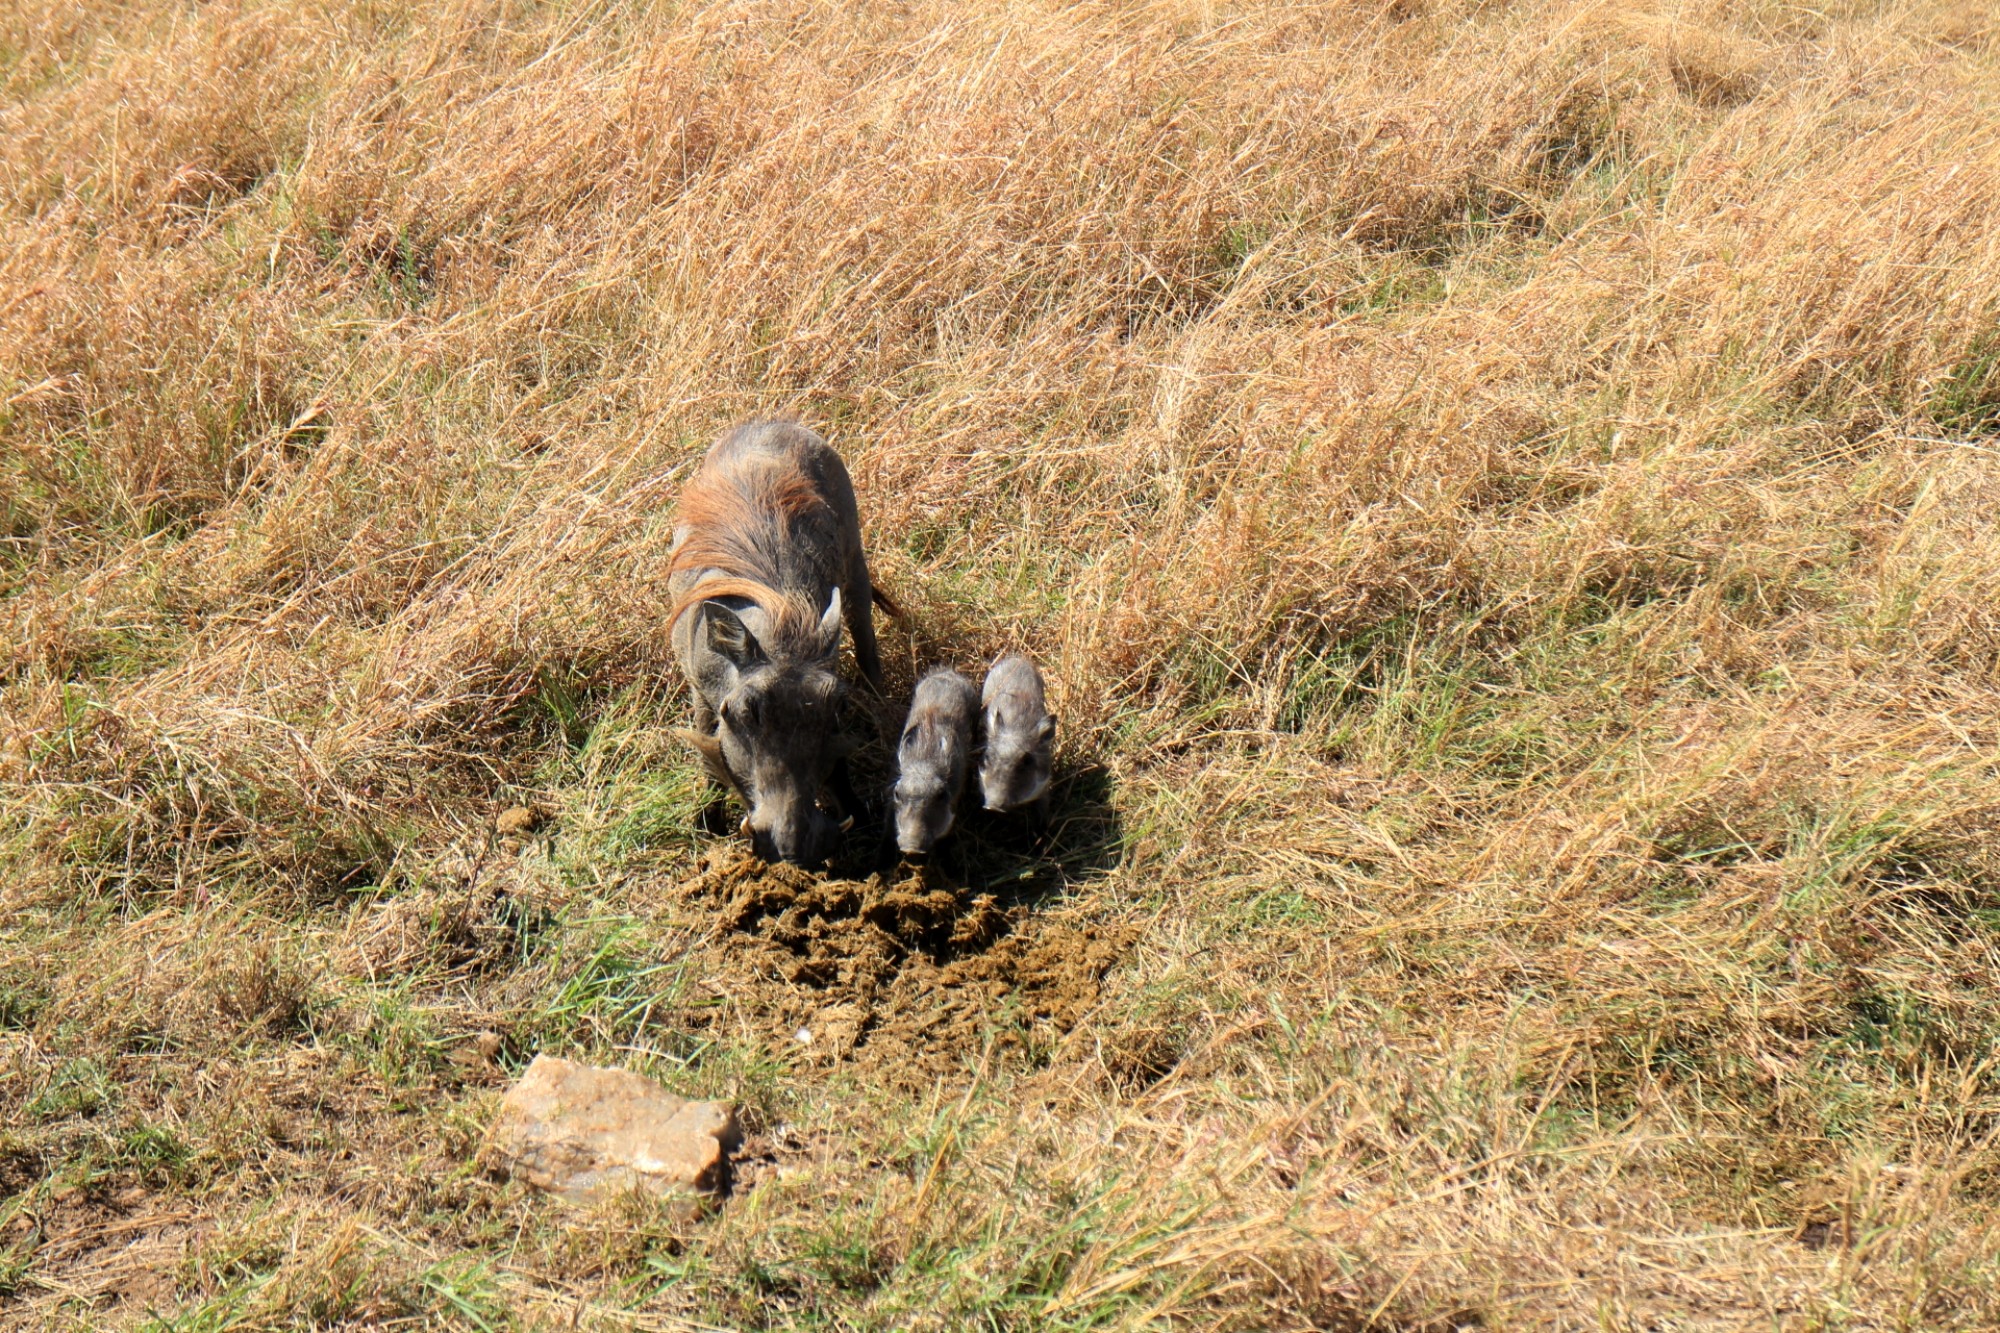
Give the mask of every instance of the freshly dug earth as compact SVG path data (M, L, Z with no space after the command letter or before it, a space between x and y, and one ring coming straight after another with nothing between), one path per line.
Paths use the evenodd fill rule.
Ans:
M821 1063L852 1062L887 1082L927 1081L943 1071L976 1063L990 1044L994 1056L1043 1059L1098 1003L1101 979L1129 942L1124 930L1074 922L945 885L934 869L904 870L893 882L878 874L863 880L824 878L792 866L764 864L737 850L708 857L680 890L685 902L716 914L710 973L775 1041L797 1043Z

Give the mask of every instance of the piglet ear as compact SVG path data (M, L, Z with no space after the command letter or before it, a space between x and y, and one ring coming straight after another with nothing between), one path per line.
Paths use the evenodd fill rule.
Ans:
M819 623L819 635L825 656L831 656L838 651L842 625L842 591L837 585L832 591L828 607Z

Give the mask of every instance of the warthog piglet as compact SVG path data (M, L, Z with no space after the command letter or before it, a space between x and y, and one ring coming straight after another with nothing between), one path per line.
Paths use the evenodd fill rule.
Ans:
M895 831L898 848L905 854L927 853L950 832L971 763L978 694L970 681L953 669L937 668L927 673L917 685L897 750L898 775L893 791Z
M982 692L983 748L979 776L985 808L995 811L1007 811L1033 805L1038 820L1046 820L1056 721L1046 707L1043 680L1034 665L1023 655L1004 656L989 669Z

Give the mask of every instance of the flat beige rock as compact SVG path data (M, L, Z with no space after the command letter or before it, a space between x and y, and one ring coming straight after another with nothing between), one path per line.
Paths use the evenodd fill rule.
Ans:
M539 1054L503 1099L482 1150L482 1158L533 1186L581 1203L636 1189L649 1193L714 1192L724 1184L728 1156L740 1139L733 1108L729 1103L688 1101L666 1092L650 1080L628 1071L597 1068Z

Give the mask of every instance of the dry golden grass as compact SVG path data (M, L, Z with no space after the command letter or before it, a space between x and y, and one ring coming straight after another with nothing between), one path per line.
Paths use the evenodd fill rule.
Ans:
M403 1327L1990 1328L2000 1324L2000 724L2000 24L1983 2L1345 0L1327 4L610 3L11 0L0 11L0 1182L0 1321L24 1327ZM777 411L822 428L851 461L878 570L912 615L885 643L900 669L1028 644L1046 663L1072 777L1036 913L1134 929L1093 1018L1016 1060L970 1049L928 1098L766 1043L742 1002L702 986L699 923L677 908L700 791L660 622L676 483L721 426ZM679 1089L738 1096L779 1166L710 1215L619 1208L579 1221L471 1165L500 1073L464 1056L477 1032L648 1070ZM495 842L492 812L527 799L555 816L534 839ZM977 851L974 874L1018 872L1005 848Z

